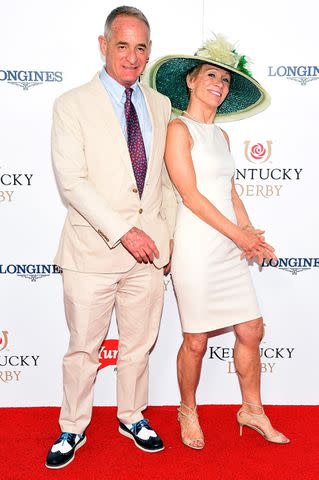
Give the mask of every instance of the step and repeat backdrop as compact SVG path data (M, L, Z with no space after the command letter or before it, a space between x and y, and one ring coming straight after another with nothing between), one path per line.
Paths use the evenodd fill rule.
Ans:
M319 337L318 313L319 247L318 185L319 171L318 144L319 70L316 30L316 2L305 0L301 9L293 8L290 1L271 3L257 10L255 1L199 2L181 0L154 2L141 0L133 4L144 11L151 24L153 44L152 59L168 54L192 54L213 32L225 34L231 41L238 42L237 50L251 57L254 76L271 94L272 104L264 113L244 121L223 124L230 137L232 151L237 165L236 186L255 226L265 229L267 241L276 247L279 262L259 268L255 263L251 268L266 327L266 334L261 345L263 402L273 404L317 404L319 399L317 356ZM61 276L53 261L66 211L58 193L51 165L50 148L50 132L53 100L67 90L89 80L104 65L98 49L97 36L102 33L106 15L120 2L95 0L68 1L13 0L1 3L0 28L0 214L1 218L0 253L0 406L30 406L59 405L62 397L62 358L67 348L68 334L64 318ZM175 368L176 354L182 339L177 309L171 282L167 277L164 309L159 337L150 361L150 405L177 404L179 399ZM234 334L231 329L212 333L204 360L198 399L199 403L240 403L240 393L233 360ZM108 336L101 348L100 359L101 364L95 387L95 405L114 405L118 329L114 317Z

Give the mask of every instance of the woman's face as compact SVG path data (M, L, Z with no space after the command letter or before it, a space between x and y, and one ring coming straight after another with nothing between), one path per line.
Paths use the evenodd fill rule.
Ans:
M229 91L231 76L229 72L221 68L214 66L215 65L204 64L193 79L190 75L187 79L187 84L191 91L191 100L197 100L217 109L225 99Z

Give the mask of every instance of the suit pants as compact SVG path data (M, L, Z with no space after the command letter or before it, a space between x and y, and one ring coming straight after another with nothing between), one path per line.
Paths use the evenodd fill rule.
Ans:
M157 338L163 303L163 269L157 269L153 264L136 264L130 271L123 273L97 274L63 270L65 312L70 335L69 347L63 361L63 400L59 422L62 431L73 433L82 433L90 423L93 403L93 389L99 363L98 355L100 347L108 331L113 308L115 306L119 335L119 348L117 366L117 389L118 419L125 423L135 423L143 418L142 411L146 408L148 400L148 367L149 353Z

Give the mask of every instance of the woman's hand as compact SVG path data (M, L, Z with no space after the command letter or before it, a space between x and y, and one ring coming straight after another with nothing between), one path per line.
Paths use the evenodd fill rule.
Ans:
M264 259L271 260L278 260L274 252L274 248L269 245L265 243L265 244L257 248L253 249L249 251L246 251L241 254L241 259L246 258L248 261L256 258L257 264L262 265Z
M252 227L248 229L244 227L239 227L237 230L233 240L240 249L244 252L249 252L260 247L264 244L264 237L262 236L264 232L263 230L256 230Z
M262 265L263 261L265 258L269 260L273 259L278 260L274 252L274 247L264 241L264 237L261 235L265 232L260 230L255 230L251 225L247 225L241 228L245 231L252 231L259 235L262 240L260 244L253 248L242 251L241 259L245 257L248 261L256 258L258 264Z

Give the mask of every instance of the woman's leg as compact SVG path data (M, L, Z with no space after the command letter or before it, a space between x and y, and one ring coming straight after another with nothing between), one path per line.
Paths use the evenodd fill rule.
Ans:
M184 333L184 339L177 356L177 369L178 379L181 395L181 402L191 408L196 407L196 391L199 381L202 363L202 359L207 347L207 342L208 334L206 333L195 334L191 333Z
M236 337L234 356L235 367L238 375L242 396L243 406L243 410L249 414L244 418L252 424L259 427L266 435L267 439L283 440L278 443L285 443L286 438L271 426L269 420L263 413L260 389L260 375L261 375L259 346L264 332L263 321L261 317L257 319L236 325L235 324L234 329ZM249 417L252 413L253 417ZM283 438L279 438L280 434Z
M181 395L181 417L182 434L184 425L185 440L198 439L202 438L202 432L197 421L193 421L189 409L195 409L196 405L196 391L199 381L203 356L206 350L208 334L206 333L195 334L191 333L184 333L184 339L177 356L177 369L178 379ZM191 441L191 446L203 447L203 440L199 441Z
M264 329L262 317L258 318L258 319L235 325L234 329L236 337L234 352L234 357L235 367L238 375L242 396L243 402L253 403L251 404L261 405L260 384L260 354L259 347L263 334ZM255 413L260 413L260 410Z

